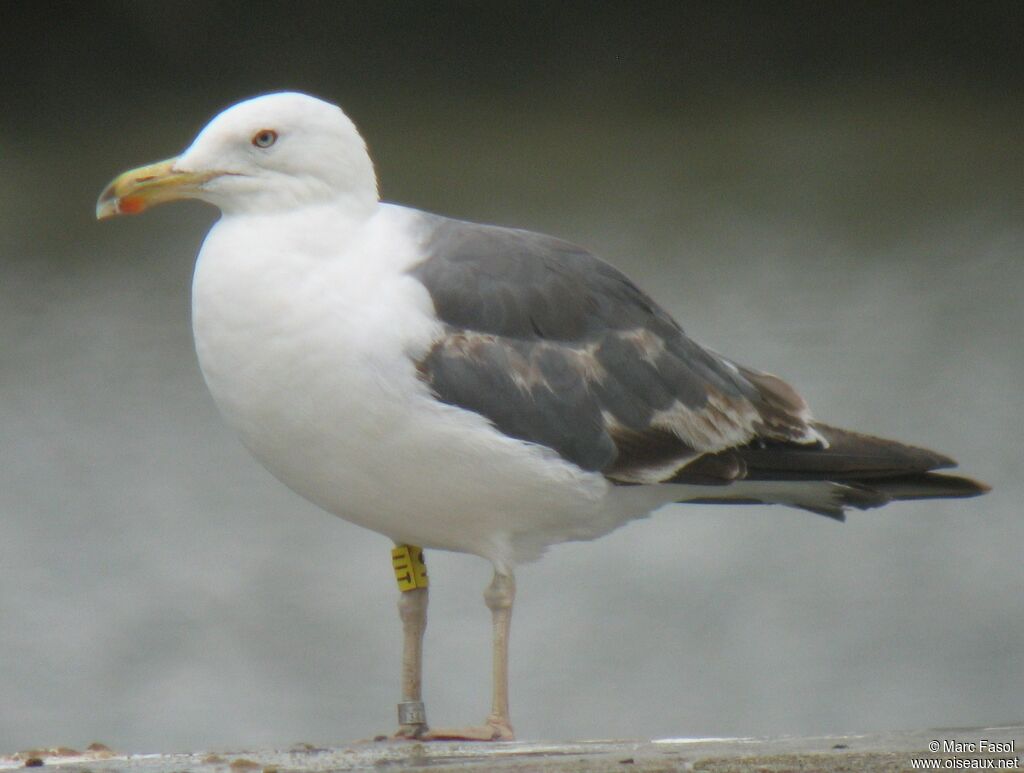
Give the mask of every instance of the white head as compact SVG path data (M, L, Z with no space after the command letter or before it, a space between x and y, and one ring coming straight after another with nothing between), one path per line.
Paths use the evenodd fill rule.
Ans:
M133 214L164 201L182 198L197 198L216 205L225 213L278 213L310 205L326 203L350 209L372 208L379 199L375 174L365 143L352 122L338 107L303 94L288 92L262 96L234 105L216 116L199 134L189 148L179 157L124 173L112 182L100 197L96 215L101 218L126 213Z

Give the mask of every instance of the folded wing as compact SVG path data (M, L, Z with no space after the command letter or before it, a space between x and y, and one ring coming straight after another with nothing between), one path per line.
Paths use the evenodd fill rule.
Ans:
M423 215L421 247L430 256L410 270L430 294L444 331L416 367L439 400L482 414L506 435L548 447L585 470L600 472L616 484L682 483L720 487L740 480L849 481L863 487L866 480L889 479L886 493L860 501L929 495L966 495L933 493L951 488L915 478L928 470L951 466L951 459L931 452L814 423L804 399L789 385L775 376L736 364L691 340L670 316L620 272L578 246L544 235Z

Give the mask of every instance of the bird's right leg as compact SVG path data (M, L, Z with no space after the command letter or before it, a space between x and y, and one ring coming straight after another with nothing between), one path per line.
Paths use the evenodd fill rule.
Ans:
M492 710L484 725L450 729L442 728L428 731L423 738L433 740L500 741L514 741L514 732L509 719L508 696L508 650L511 613L515 594L515 583L513 575L508 571L499 571L496 567L493 579L484 594L485 602L492 614L493 643L492 654L492 669L493 689Z
M401 681L402 700L398 705L399 728L395 734L398 738L421 738L427 730L425 711L421 690L422 670L422 648L427 619L428 593L428 579L421 548L409 545L397 545L392 552L393 565L400 592L398 605L403 631L403 647Z

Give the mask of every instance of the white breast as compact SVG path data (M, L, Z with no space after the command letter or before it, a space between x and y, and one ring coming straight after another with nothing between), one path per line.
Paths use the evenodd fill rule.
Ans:
M198 259L193 285L193 328L201 369L218 407L252 453L287 486L336 515L404 542L480 554L502 565L534 557L550 543L598 536L655 505L651 494L626 506L599 475L586 473L545 449L503 436L480 416L436 401L416 375L414 360L426 352L439 331L428 293L406 270L418 260L408 227L416 211L383 205L369 221L355 225L340 224L335 213L325 212L319 227L312 228L308 214L292 228L280 218L225 217L209 234Z

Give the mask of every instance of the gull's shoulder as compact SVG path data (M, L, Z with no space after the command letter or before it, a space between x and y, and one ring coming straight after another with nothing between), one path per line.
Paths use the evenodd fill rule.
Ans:
M381 211L389 221L400 223L414 243L417 258L407 271L427 288L442 322L480 332L520 338L537 336L560 340L577 340L615 329L652 328L658 335L673 337L681 333L680 327L665 311L622 272L578 244L547 234L518 228L467 221L402 207Z

